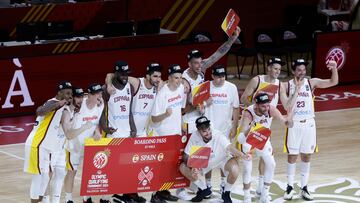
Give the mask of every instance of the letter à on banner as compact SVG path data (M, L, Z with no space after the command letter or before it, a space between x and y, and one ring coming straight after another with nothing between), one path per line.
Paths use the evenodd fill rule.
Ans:
M156 191L188 187L190 182L179 172L179 166L182 161L182 155L189 136L172 135L174 136L170 136L139 138L102 138L99 142L88 138L85 142L83 170L80 194L83 196L130 193Z
M21 96L23 97L23 101L20 105L20 107L32 106L35 104L34 103L31 98L25 78L22 70L20 69L21 70L16 70L14 74L4 103L1 108L14 108L14 104L11 103L11 98L14 96ZM15 58L14 57L13 62L18 68L21 68L22 66L19 59ZM15 90L15 86L18 81L20 89L21 90Z

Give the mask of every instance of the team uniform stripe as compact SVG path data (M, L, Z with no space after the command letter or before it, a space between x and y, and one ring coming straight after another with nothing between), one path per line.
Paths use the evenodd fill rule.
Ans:
M73 166L71 162L71 155L70 151L66 150L66 169L69 170L73 171L74 170Z
M289 153L289 150L287 144L288 140L288 136L289 132L287 131L290 129L286 128L285 136L284 139L284 143L283 152L285 153Z

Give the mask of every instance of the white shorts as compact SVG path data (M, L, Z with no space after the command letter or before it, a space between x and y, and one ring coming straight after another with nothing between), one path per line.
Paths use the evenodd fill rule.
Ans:
M78 168L83 158L83 156L81 152L71 152L67 150L66 151L66 169L72 171L78 170Z
M32 147L28 145L25 145L25 153L24 168L24 172L36 175L43 173L48 173L51 166L51 170L52 170L56 167L64 167L65 169L65 152L66 151L62 150L58 152L51 152L48 150L42 147L36 148L38 147Z
M307 119L303 121L294 121L294 125L292 128L288 128L287 131L285 138L284 145L284 152L286 152L289 154L296 155L300 153L307 154L311 154L317 151L316 132L316 126L315 121L312 117L312 119Z

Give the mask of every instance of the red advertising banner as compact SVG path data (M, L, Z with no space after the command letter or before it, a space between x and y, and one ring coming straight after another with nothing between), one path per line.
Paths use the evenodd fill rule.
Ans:
M271 134L271 130L270 129L265 127L260 124L255 124L257 125L251 128L246 140L246 142L252 146L251 150L252 149L257 148L257 149L262 150L264 147Z
M195 87L192 91L193 102L192 102L194 106L201 104L205 101L209 99L210 95L210 81L205 81L207 82L202 83Z
M84 196L141 192L156 191L188 187L189 181L180 173L179 168L182 158L182 156L188 137L175 135L169 136L142 138L105 138L97 142L90 139L86 140L85 144L83 169L80 195Z
M338 63L339 76L339 80L341 83L360 82L360 68L360 61L358 60L360 51L360 31L359 30L355 31L336 32L322 33L316 33L316 51L314 59L315 59L312 76L320 78L331 78L331 72L326 66L329 60L334 60Z
M184 58L189 50L196 48L204 51L205 57L210 56L220 45L220 43L204 43L194 45L175 45L159 47L101 51L61 54L41 56L12 58L0 60L0 73L1 77L0 84L0 116L10 116L14 115L34 113L37 107L56 95L56 87L59 82L63 80L69 80L73 85L86 89L91 82L103 83L106 73L113 72L113 67L116 60L124 60L128 62L134 77L144 77L146 72L146 67L149 62L157 62L166 67L170 64L177 63L183 67L187 67L187 62ZM226 57L224 57L218 62L226 66ZM167 76L167 72L163 71L162 79L166 80ZM34 52L36 48L34 44Z

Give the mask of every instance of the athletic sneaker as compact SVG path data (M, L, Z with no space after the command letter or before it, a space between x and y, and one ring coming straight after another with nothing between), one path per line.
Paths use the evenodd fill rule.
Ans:
M69 200L65 203L73 203L73 201L71 200Z
M305 186L300 190L302 190L301 193L302 198L307 201L312 201L314 199L312 195L308 192L307 186Z
M184 188L180 188L182 189L177 189L176 192L177 197L182 200L186 201L190 201L192 197L190 196Z
M127 203L127 202L124 198L123 196L116 194L115 193L112 197L113 202L120 203ZM109 203L111 202L109 201L108 201ZM128 200L131 201L133 200Z
M262 198L261 197L261 192L255 191L255 197L258 199ZM272 199L270 195L268 195L268 196L269 201L273 200Z
M260 195L260 199L259 202L262 203L270 203L269 196L270 195L265 195L267 196L263 195L261 197Z
M154 193L153 192L150 202L153 203L167 203L167 201L163 199L159 196L158 192Z
M288 185L287 184L287 188L284 194L283 199L286 200L292 200L293 196L294 196L295 192L292 186Z
M232 201L230 195L230 191L226 191L222 193L222 198L224 203L232 203Z
M143 197L138 195L138 193L131 193L129 194L125 194L124 193L123 198L129 199L129 201L132 200L136 202L137 203L145 203L146 201L147 200ZM128 202L127 200L126 202Z
M99 202L102 203L111 203L109 202L111 201L107 200L100 199Z
M204 192L206 195L204 198L205 199L210 199L212 196L212 187L207 187Z
M205 197L211 196L211 190L208 188L207 188L203 190L202 191L199 187L197 193L195 194L197 195L190 200L193 202L199 202L203 200L204 198L205 200Z
M160 197L165 200L170 201L177 201L179 198L171 194L169 190L162 190L164 191L159 191L157 192Z
M93 203L92 199L90 198L92 197L89 197L85 200L83 200L83 203ZM70 202L72 203L72 201Z

